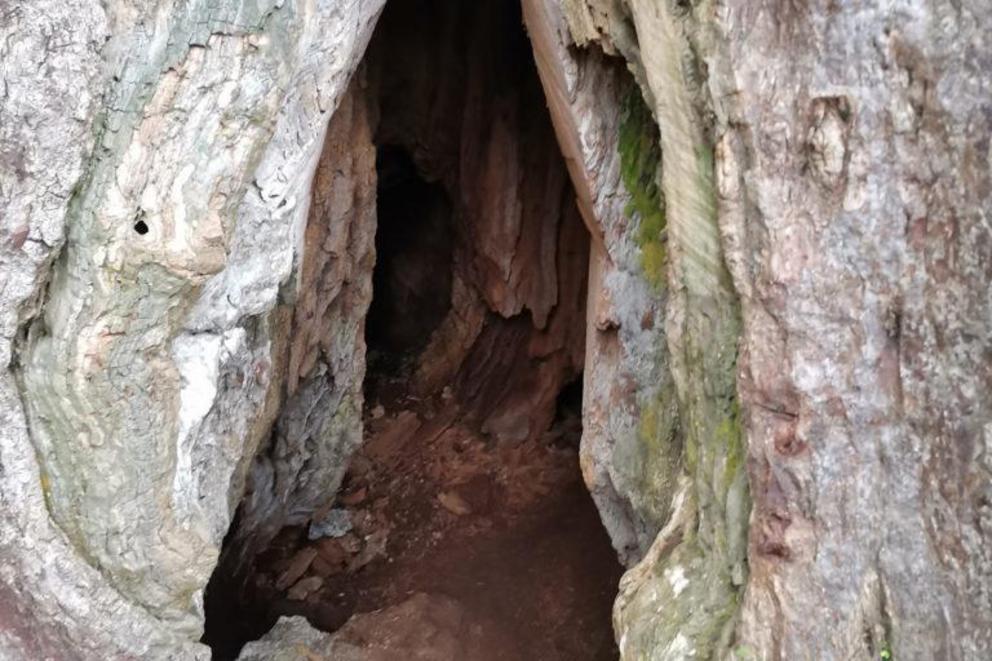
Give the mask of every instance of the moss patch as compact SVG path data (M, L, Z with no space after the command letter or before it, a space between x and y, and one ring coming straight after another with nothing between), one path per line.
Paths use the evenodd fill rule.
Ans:
M679 435L678 408L674 382L666 375L665 381L655 394L641 404L637 432L637 449L628 471L635 475L635 483L639 486L633 497L639 511L647 515L651 525L658 529L664 526L670 514L670 506L681 464L682 444Z
M641 266L648 281L657 289L664 289L666 256L664 233L666 222L664 207L665 201L660 185L661 150L658 129L650 110L644 102L639 89L635 86L628 92L621 106L621 111L618 148L621 160L621 178L631 198L625 210L629 218L638 223L635 240L641 250Z
M723 491L728 490L734 480L743 468L745 453L742 424L739 404L735 397L731 404L730 411L727 417L722 420L715 431L717 447L725 447L723 483Z
M714 181L714 148L695 116L666 135L664 156L677 165L687 165L684 172L674 167L668 173L688 176L666 177L664 193L659 189L662 151L656 143L660 136L652 115L635 89L625 100L621 114L620 146L622 179L632 197L627 212L638 224L634 230L646 277L656 287L666 286L668 273L675 284L670 293L679 308L679 332L671 338L671 366L677 388L679 432L682 466L691 482L693 520L681 532L681 541L651 562L650 571L634 575L640 580L627 584L614 615L618 633L626 643L621 655L625 660L667 658L721 658L730 652L741 595L747 572L746 547L749 504L745 471L746 447L736 389L737 343L741 327L739 303L720 248ZM659 409L643 408L639 432L646 451L658 451L649 443L664 431ZM681 202L670 210L679 232L666 242L665 194ZM691 92L674 85L671 94Z

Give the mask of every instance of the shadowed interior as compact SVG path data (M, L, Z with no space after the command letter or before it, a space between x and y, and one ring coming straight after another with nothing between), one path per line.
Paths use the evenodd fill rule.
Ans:
M262 635L280 615L301 614L320 630L336 631L354 615L408 604L413 593L444 601L449 616L432 640L462 645L455 658L488 659L606 660L616 658L610 614L621 567L583 482L578 462L589 240L552 129L517 3L503 0L470 3L420 0L388 3L365 58L363 96L374 124L377 223L371 302L365 324L367 351L362 444L352 457L342 484L306 521L284 526L259 553L233 571L218 570L207 591L207 641L218 659L234 658L243 644ZM413 652L445 658L443 649L417 649ZM457 634L467 626L479 639Z

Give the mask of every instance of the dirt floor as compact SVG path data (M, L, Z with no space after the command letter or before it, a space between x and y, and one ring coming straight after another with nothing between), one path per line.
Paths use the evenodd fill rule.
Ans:
M610 612L621 570L579 473L576 449L581 430L577 412L566 411L540 441L499 447L460 420L458 405L445 393L425 402L403 397L401 383L383 379L375 386L366 419L366 442L354 459L336 503L317 515L309 528L286 528L257 564L253 616L245 617L239 643L258 635L257 627L283 614L303 614L316 626L329 632L341 628L351 615L398 605L419 591L454 600L469 626L490 642L476 660L605 661L618 658L613 641ZM217 647L215 658L231 658Z

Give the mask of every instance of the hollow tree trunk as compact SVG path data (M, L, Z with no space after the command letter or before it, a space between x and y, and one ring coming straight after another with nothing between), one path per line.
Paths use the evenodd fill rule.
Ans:
M992 8L978 0L853 3L789 0L522 0L523 11L555 131L590 239L582 461L584 476L627 572L620 586L613 619L623 658L917 658L980 659L992 651L992 201L992 59L986 43ZM374 159L360 63L384 0L195 0L142 3L125 0L0 0L0 533L0 658L204 658L202 595L239 504L240 532L248 537L314 511L318 488L334 488L360 435L361 336L371 283ZM553 328L558 285L517 286L549 249L536 238L503 247L498 217L475 238L485 303L505 318L529 310L538 328ZM482 199L507 193L477 161L458 166ZM482 312L476 310L438 332L480 334ZM580 245L550 224L548 245ZM549 379L574 368L571 352Z

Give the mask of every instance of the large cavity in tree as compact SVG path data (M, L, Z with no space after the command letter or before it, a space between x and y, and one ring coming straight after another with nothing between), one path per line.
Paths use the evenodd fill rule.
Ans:
M261 636L280 615L301 614L324 631L339 631L353 616L388 608L387 614L351 620L341 635L378 637L387 625L410 658L594 660L616 658L609 613L621 568L583 483L578 462L589 242L552 128L517 3L508 1L395 0L388 4L343 108L335 113L315 183L301 290L294 314L285 407L294 407L317 373L328 396L303 398L301 416L280 414L269 447L263 447L222 560L207 593L207 636L217 658L232 658L246 641ZM313 407L331 404L350 373L336 368L350 357L334 353L344 321L361 321L370 283L372 294L364 324L367 362L361 418L362 444L323 454L312 448L328 441L310 427ZM340 457L341 472L326 484L280 485L283 475L310 475L286 448L309 448L307 457ZM375 181L375 215L360 211L370 206L355 181ZM308 360L299 345L309 337L325 358ZM332 417L329 428L350 424L345 416ZM279 471L296 462L296 473Z

